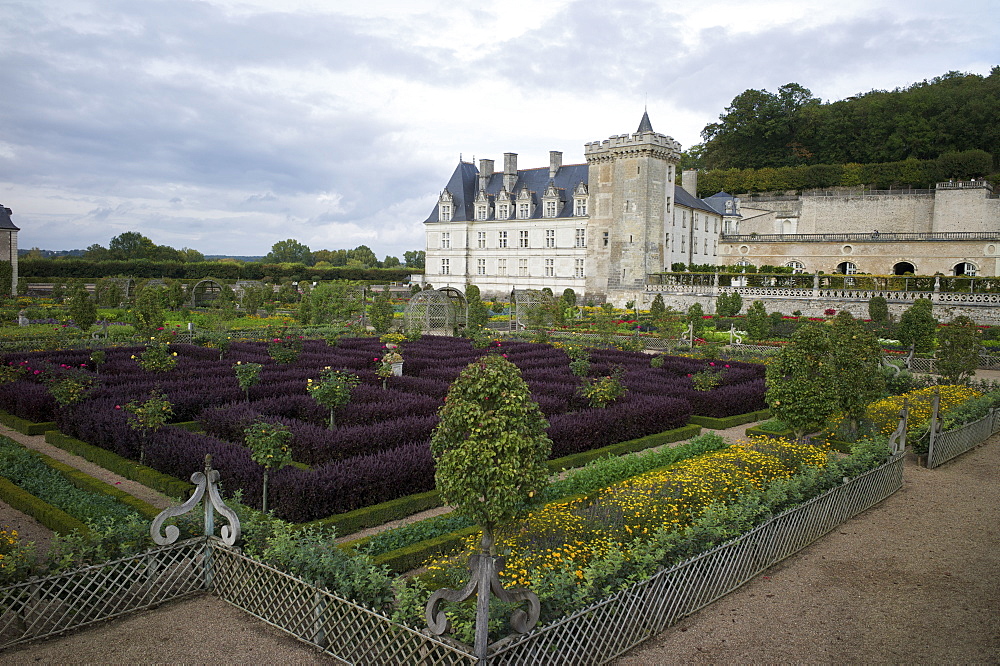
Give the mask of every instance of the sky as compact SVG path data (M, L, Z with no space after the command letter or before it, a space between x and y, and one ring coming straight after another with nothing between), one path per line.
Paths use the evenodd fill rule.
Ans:
M121 232L138 231L156 243L221 255L264 255L277 241L293 238L316 250L369 246L379 258L424 248L424 223L458 161L492 157L501 166L504 152L516 152L520 168L547 166L549 150L563 151L565 164L582 163L584 143L635 131L646 108L654 129L690 147L740 92L798 83L826 102L877 89L890 90L955 70L986 75L1000 60L1000 28L994 0L967 0L958 5L926 0L705 0L699 3L640 0L506 0L486 3L443 0L7 0L0 4L0 204L12 209L21 248L72 249L107 243Z

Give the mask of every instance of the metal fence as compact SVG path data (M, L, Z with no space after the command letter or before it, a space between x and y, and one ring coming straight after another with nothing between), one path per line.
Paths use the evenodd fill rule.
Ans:
M394 622L386 616L343 599L228 548L215 539L199 538L151 550L141 555L0 589L0 648L70 630L201 591L211 590L225 601L346 663L456 665L477 663L469 647ZM487 664L602 664L733 590L778 561L788 557L848 519L888 497L902 486L902 456L896 456L889 462L773 518L743 536L679 564L568 617L520 636L493 643Z
M972 449L1000 431L1000 410L991 410L990 414L976 421L962 427L936 433L928 449L926 467L934 468Z
M206 586L205 568L206 540L201 538L152 549L142 554L18 584L0 590L0 650L18 643L41 638L155 606L164 602L204 590Z

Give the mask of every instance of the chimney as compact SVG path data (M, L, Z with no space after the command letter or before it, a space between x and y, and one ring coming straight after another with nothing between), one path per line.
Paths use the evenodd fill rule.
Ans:
M692 169L682 171L682 188L691 195L697 198L697 170Z
M554 179L558 171L562 165L562 151L550 151L549 154L550 158L549 173L549 178L550 180Z
M504 187L508 193L512 193L518 177L517 170L517 153L504 153L504 170L503 181Z
M480 159L479 174L479 187L480 191L485 191L489 180L494 171L494 160L488 159Z

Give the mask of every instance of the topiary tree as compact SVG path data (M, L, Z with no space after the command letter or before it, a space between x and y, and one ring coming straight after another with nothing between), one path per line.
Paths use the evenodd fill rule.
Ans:
M455 507L456 511L474 521L484 530L480 550L491 555L495 554L494 537L500 527L524 515L531 501L546 485L548 477L547 460L551 452L551 442L546 433L547 423L516 366L499 355L489 354L468 365L451 386L440 411L440 421L432 436L431 448L436 464L435 482L444 502Z
M917 352L928 352L933 349L938 322L933 316L931 300L927 298L919 298L901 316L897 334L901 343L908 346L912 345Z
M767 313L764 305L762 301L754 301L747 311L746 318L746 325L748 336L753 340L763 340L767 338L771 331L772 323Z
M394 310L391 301L390 291L387 284L381 291L375 294L373 301L369 309L369 320L376 333L382 334L387 332L390 328L393 322Z
M350 401L352 389L360 383L360 379L357 375L341 370L332 370L327 366L320 378L315 381L311 378L307 380L307 392L315 401L329 410L329 430L335 430L335 410L339 407L346 404Z
M870 320L874 323L879 325L883 325L888 321L889 311L886 299L881 296L873 296L869 299L868 306L868 312Z
M482 301L480 289L475 285L468 285L465 293L467 301L467 327L473 331L478 331L486 327L490 317L490 308Z
M979 328L968 316L958 316L941 329L937 336L938 347L935 365L936 371L950 384L962 383L974 375L977 368L982 347Z
M161 296L161 289L153 287L144 287L138 294L132 307L129 311L129 318L139 333L146 335L152 334L163 327L165 322L164 306Z
M686 320L692 327L693 335L699 337L705 326L704 321L704 310L700 303L696 303L688 307L686 314Z
M250 451L252 461L263 467L262 510L265 514L268 510L268 477L270 469L279 469L293 460L289 443L292 438L292 434L288 426L280 423L269 423L262 421L257 421L245 428L244 433L247 447Z
M818 430L839 407L836 383L839 379L834 364L831 359L831 341L826 331L821 325L810 324L800 327L794 334L791 343L783 347L766 369L766 399L774 416L788 424L800 440L807 433Z
M97 318L97 309L94 301L86 290L82 285L76 285L71 293L68 307L70 316L81 331L86 332L92 327Z
M662 317L666 309L664 301L661 293L657 293L652 302L650 308L650 316L654 321Z
M881 368L882 351L877 338L847 311L840 311L832 321L829 328L831 359L837 378L835 387L839 407L848 420L851 434L856 434L859 422L869 404L883 397L885 389L885 380Z

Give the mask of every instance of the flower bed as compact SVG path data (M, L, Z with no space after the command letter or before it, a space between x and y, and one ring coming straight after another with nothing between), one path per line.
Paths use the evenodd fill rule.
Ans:
M546 345L515 342L481 351L462 339L427 337L404 344L405 376L382 378L375 373L384 350L378 338L341 338L334 347L321 341L305 340L299 358L287 364L273 361L264 342L234 343L221 361L218 350L185 344L170 345L177 365L164 372L143 371L138 362L144 348L109 349L99 369L90 361L90 350L11 354L5 360L24 369L16 382L0 385L0 409L33 421L55 421L64 433L134 460L140 458L141 434L129 427L123 406L158 389L168 397L177 421L201 420L205 435L169 426L146 435L145 453L148 466L183 480L202 467L205 453L211 453L228 489L242 489L246 502L259 502L263 472L243 445L243 429L259 417L288 425L294 436L291 443L293 459L310 469L291 466L273 472L269 478L269 503L280 517L297 522L309 521L433 488L433 465L427 444L442 400L459 371L483 353L501 353L517 364L549 422L555 458L679 428L694 413L717 418L763 409L763 367L735 362L723 370L721 384L712 391L695 391L688 375L705 369L706 361L668 357L660 368L652 368L647 354L594 349L590 376L600 377L621 366L625 395L604 409L591 408L578 391L582 380L569 372L569 359L563 351ZM307 380L318 376L325 367L346 370L361 378L348 404L336 409L336 430L325 429L328 411L313 402L306 392ZM98 372L96 387L78 404L60 407L42 383L56 364ZM260 381L244 394L232 368L237 362L261 364Z

